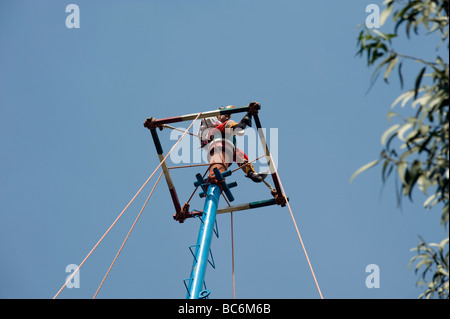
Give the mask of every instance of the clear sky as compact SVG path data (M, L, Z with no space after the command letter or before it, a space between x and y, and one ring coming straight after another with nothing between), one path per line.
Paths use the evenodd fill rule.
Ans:
M230 104L245 106L251 101L261 102L260 120L267 131L277 132L276 146L279 172L324 298L415 298L423 291L416 287L415 271L407 271L412 249L419 243L419 233L429 242L439 242L446 232L439 226L440 210L425 211L421 206L425 197L416 191L414 204L405 199L401 210L396 205L393 177L383 188L379 167L366 172L349 184L349 179L356 169L379 156L381 135L390 125L386 116L393 101L401 92L394 75L390 86L379 80L369 92L371 73L362 59L355 57L357 35L368 14L364 11L369 2L382 6L381 0L309 1L154 1L44 0L40 1L2 0L0 8L0 298L52 298L65 282L67 265L80 263L159 163L150 132L141 125L148 116L161 118L212 110ZM196 243L199 220L187 220L183 225L172 220L174 211L165 180L161 180L97 298L186 298L183 280L189 276L193 260L188 247ZM234 255L237 298L320 298L287 208L274 206L234 214ZM155 177L80 270L80 288L64 289L59 298L92 298L155 181ZM207 269L206 282L213 298L233 298L230 214L218 215L219 237L213 239L212 248L216 269ZM240 185L233 189L236 204L271 198L264 184L254 184L238 171L227 179ZM171 171L182 204L189 198L197 172L203 173L204 167ZM413 47L400 38L398 47L415 56L434 57L436 40L426 40L423 45ZM80 7L80 28L66 28L66 8L72 2ZM366 288L367 265L376 264L380 270L380 288ZM170 140L170 130L159 133L166 153L176 140ZM203 209L203 200L196 195L191 202L192 209ZM406 89L414 85L414 69L405 80ZM188 137L194 149L198 140ZM187 129L188 121L176 126ZM388 24L380 31L390 31Z

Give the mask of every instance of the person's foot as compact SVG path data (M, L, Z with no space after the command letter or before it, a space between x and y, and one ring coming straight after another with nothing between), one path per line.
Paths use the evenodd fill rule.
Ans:
M267 174L266 172L262 173L257 173L253 171L249 171L246 177L250 178L253 182L258 183L262 182L267 176Z

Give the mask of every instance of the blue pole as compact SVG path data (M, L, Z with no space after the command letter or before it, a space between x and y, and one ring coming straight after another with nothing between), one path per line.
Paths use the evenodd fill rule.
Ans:
M199 299L203 288L203 284L207 266L211 242L219 200L221 192L221 188L216 184L210 184L207 189L201 225L199 232L196 248L194 262L191 272L191 280L188 289L187 299Z

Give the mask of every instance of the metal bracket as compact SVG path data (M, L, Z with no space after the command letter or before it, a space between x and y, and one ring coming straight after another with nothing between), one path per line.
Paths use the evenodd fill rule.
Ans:
M202 192L199 193L200 198L206 197L206 191L209 184L213 183L219 185L229 201L234 201L234 197L229 189L238 186L237 182L225 183L225 177L231 176L232 172L228 170L222 173L216 168L214 168L213 171L215 178L209 179L208 181L204 180L200 173L196 174L197 181L194 182L194 186L202 188Z
M210 258L208 258L208 262L215 270L215 264L211 249L210 248L209 253ZM194 258L195 262L197 263L198 260L197 259L196 253L194 253L192 248L195 247L197 248L200 245L196 244L194 245L189 246L189 249L191 253Z
M209 294L210 296L211 291L207 289L206 284L207 283L203 282L204 291L203 289L199 294L199 299L209 299ZM192 277L190 278L184 279L183 282L186 289L189 297L190 297L190 293L189 288L190 283L193 278ZM186 283L187 281L188 283L188 284Z

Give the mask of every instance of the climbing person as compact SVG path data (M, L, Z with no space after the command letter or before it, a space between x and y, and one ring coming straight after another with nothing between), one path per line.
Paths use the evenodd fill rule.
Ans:
M222 114L216 117L213 117L202 119L199 132L201 147L203 148L207 145L209 145L209 156L213 154L218 144L220 149L229 155L224 157L226 157L225 163L227 167L231 165L233 160L237 164L246 175L245 176L249 178L254 182L259 183L263 181L267 176L267 172L257 173L254 168L253 164L248 162L248 156L241 150L235 146L236 142L235 135L243 135L246 127L251 125L251 114L247 113L238 124L232 120L230 114ZM226 109L235 108L234 104L224 107L220 107L219 110Z

